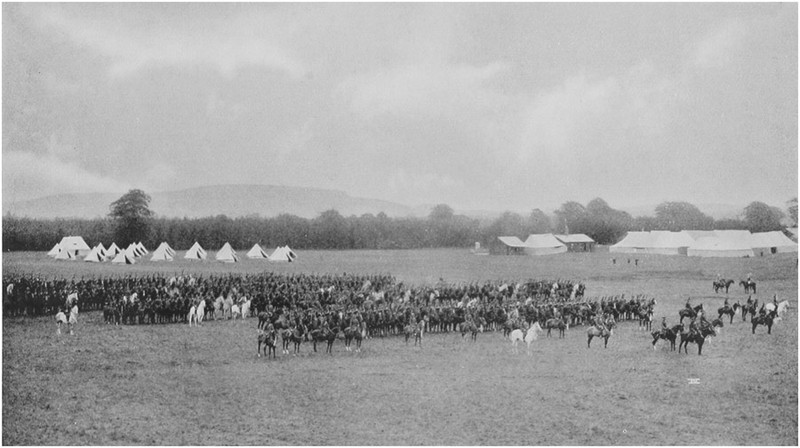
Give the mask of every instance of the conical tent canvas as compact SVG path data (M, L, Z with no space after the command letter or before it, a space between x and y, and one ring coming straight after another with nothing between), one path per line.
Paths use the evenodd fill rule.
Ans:
M232 248L229 243L226 242L222 248L217 252L216 257L216 261L229 262L238 262L238 257L236 253Z
M111 262L117 264L135 264L134 257L131 255L132 251L126 251L122 251L117 254Z
M84 258L84 261L89 262L99 262L103 261L103 257L100 254L98 247L94 247L96 248L92 248L88 255Z
M188 250L184 257L186 259L204 260L207 258L207 254L205 250L200 246L198 242L195 242L193 246Z
M60 247L59 253L54 257L55 259L60 260L72 260L76 259L75 253L62 247Z
M175 250L170 247L167 242L162 242L161 245L162 246L165 248L167 254L174 257L176 254Z
M248 258L255 259L268 259L269 255L263 250L259 244L255 244L246 255Z
M113 257L117 255L121 250L116 244L112 242L112 244L106 251L106 256L109 257Z
M102 243L98 243L98 245L94 247L98 250L98 255L103 258L106 257L106 249L103 245Z
M151 257L151 261L173 261L173 254L168 253L168 247L166 243L162 243L153 253Z
M141 242L138 242L136 245L137 249L142 253L142 255L148 254L149 252Z
M294 259L290 255L290 251L286 245L282 247L278 247L269 257L270 261L283 262L290 262Z
M291 249L288 245L286 246L284 246L286 250L287 256L289 259L289 261L294 261L297 257L297 256Z

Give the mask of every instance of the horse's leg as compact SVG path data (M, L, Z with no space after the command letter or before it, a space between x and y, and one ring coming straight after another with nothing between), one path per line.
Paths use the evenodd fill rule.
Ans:
M604 348L607 348L607 344L608 342L609 336L605 336L604 339Z
M698 355L701 355L702 349L702 348L704 341L702 338L701 340L697 341L698 349Z
M590 348L590 344L593 337L593 335L588 335L587 347Z

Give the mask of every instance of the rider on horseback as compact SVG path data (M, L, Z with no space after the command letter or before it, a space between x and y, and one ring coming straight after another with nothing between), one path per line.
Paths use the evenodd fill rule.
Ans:
M692 319L690 325L690 334L693 334L699 337L701 334L697 317L693 318ZM701 318L702 320L702 316L700 316Z
M690 303L691 298L687 298L686 305L685 303L685 308L689 310L692 310L692 307Z
M661 328L662 326L661 332L662 336L666 336L668 328L666 318L666 316L664 316L663 318L662 316Z

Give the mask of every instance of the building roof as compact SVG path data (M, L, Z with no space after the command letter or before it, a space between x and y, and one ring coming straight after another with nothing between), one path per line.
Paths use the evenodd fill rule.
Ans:
M553 236L563 243L594 243L595 241L590 237L584 234L572 234L568 235L558 234Z

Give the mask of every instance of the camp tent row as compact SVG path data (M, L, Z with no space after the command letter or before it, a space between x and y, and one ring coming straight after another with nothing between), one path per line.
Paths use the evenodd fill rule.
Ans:
M503 236L497 238L507 247L507 254L513 251L518 253L523 252L529 255L539 256L563 253L568 251L568 246L574 250L591 250L589 246L594 244L594 240L587 236L582 234L566 235L555 235L548 233L546 234L530 234L524 242L515 236Z
M279 247L269 256L260 245L256 244L247 252L246 256L251 259L262 259L270 261L280 261L293 262L298 256L287 246ZM215 257L217 261L232 263L239 261L239 257L235 250L226 242L224 246L218 251ZM185 255L184 259L203 260L207 259L207 253L200 245L196 241Z
M676 255L683 255L703 257L752 257L757 255L762 256L769 253L797 252L797 244L780 232L774 232L752 233L746 230L717 230L715 231L686 231L676 232L662 231L640 232L630 232L617 244L610 246L609 251L615 253Z

